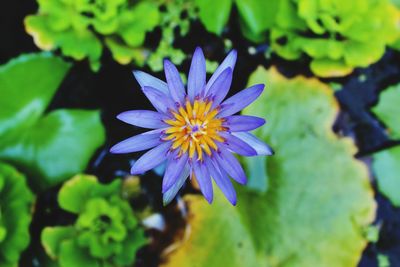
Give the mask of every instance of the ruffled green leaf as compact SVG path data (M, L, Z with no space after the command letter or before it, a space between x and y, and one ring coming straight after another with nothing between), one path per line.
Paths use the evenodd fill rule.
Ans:
M298 77L288 81L274 70L268 71L260 67L250 78L249 84L263 83L268 85L265 91L255 103L247 108L244 113L266 118L269 123L254 133L271 145L277 153L272 157L264 158L267 175L260 174L259 180L269 178L269 189L262 194L240 187L238 191L238 207L231 206L217 190L213 205L209 205L203 198L196 196L185 197L189 208L189 222L191 233L188 238L176 251L170 254L163 266L190 266L194 263L198 266L240 266L257 267L261 266L300 267L318 266L345 267L357 266L361 254L367 243L367 239L362 235L363 229L373 221L375 212L375 204L366 166L353 158L355 148L350 139L338 137L330 130L339 110L331 89L317 80Z
M388 0L360 0L344 2L340 0L327 1L309 0L281 0L277 11L275 24L271 29L271 48L279 55L290 60L296 60L306 55L312 58L311 70L317 75L323 77L338 77L348 75L356 67L365 67L377 61L383 56L386 46L394 44L399 38L399 12Z
M128 49L139 49L145 40L146 32L151 30L159 24L159 15L158 4L154 2L142 1L138 1L134 2L126 0L102 1L104 0L84 1L69 1L49 0L47 1L39 1L39 10L37 15L30 15L25 18L25 27L27 32L32 35L37 46L44 50L51 50L60 49L63 54L78 60L88 59L88 60L93 71L98 71L100 67L100 60L103 50L103 45L111 46L105 43L105 39L109 38L123 43L119 46L112 46L112 52L118 62L127 62L126 51L114 50L124 47ZM129 62L138 60L143 61L139 53L130 54ZM126 54L121 61L122 54ZM135 56L140 56L137 60Z
M25 177L10 165L0 162L0 266L17 266L21 252L27 247L30 241L29 226L32 218L31 211L33 199L33 195L26 184Z
M98 184L97 178L95 176L83 175L77 175L72 178L66 182L64 184L60 190L58 196L58 201L61 208L72 213L78 213L82 210L83 206L82 204L88 202L86 201L92 197L92 191Z
M71 239L68 239L61 242L59 246L60 246L60 250L59 261L60 267L83 266L88 267L101 267L103 266L100 260L92 258L92 257L78 246L75 240Z
M4 93L0 100L2 107L0 114L0 135L2 139L0 146L0 159L12 163L25 172L31 181L38 190L58 183L85 169L93 153L104 141L105 135L98 111L73 110L63 109L53 111L47 114L43 114L64 77L69 69L70 65L49 54L39 54L25 55L11 61L0 68L0 86Z
M60 252L60 245L61 241L68 238L72 238L74 233L73 228L74 227L69 226L65 227L61 226L57 227L47 227L42 231L41 236L41 242L47 254L54 260L56 260Z
M103 184L99 183L96 177L88 175L77 175L70 180L64 183L58 195L58 200L61 207L67 211L77 214L77 221L72 225L60 227L46 227L42 233L42 242L46 250L46 253L59 263L61 267L78 266L96 266L101 263L101 266L125 266L132 265L135 259L135 251L147 243L143 230L139 225L129 204L126 200L121 197L121 180L115 180L109 184ZM69 257L76 257L70 253L76 253L78 256L74 259L69 259Z

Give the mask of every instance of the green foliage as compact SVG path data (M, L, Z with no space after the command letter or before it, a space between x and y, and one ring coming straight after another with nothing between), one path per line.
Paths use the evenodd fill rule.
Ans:
M147 242L142 229L139 225L127 200L121 198L121 180L115 180L111 183L106 185L98 182L96 177L87 175L78 175L63 184L58 196L58 201L62 209L77 215L77 221L72 225L64 226L46 227L43 231L41 237L42 243L48 255L59 262L60 267L91 266L129 266L134 263L136 251Z
M265 192L256 193L240 186L238 190L238 206L233 208L217 191L213 205L209 205L201 197L195 196L186 197L190 212L189 216L191 231L189 238L177 251L171 254L164 267L175 266L211 267L216 266L255 266L303 267L318 266L343 267L356 266L367 241L363 234L364 230L373 220L375 212L375 204L366 166L353 158L356 149L350 139L338 137L330 130L338 112L338 107L331 89L316 80L299 77L288 81L276 72L259 68L250 78L249 84L264 83L269 85L257 101L246 109L245 113L267 118L268 124L254 133L271 145L277 151L273 157L264 158L266 176L260 172L259 180L269 178L269 189Z
M223 29L227 23L231 12L231 8L234 0L223 0L219 1L207 0L195 0L195 4L199 7L199 17L202 22L207 30L218 35L222 33Z
M21 56L0 67L0 86L2 94L0 101L0 153L0 160L11 163L28 175L30 181L39 189L58 183L85 169L93 153L104 141L105 135L98 111L93 111L61 109L45 113L51 100L71 65L48 53L41 53Z
M400 207L400 147L396 147L379 152L373 155L373 169L376 177L379 190L391 201L393 205ZM400 138L400 120L399 116L400 112L400 84L392 86L382 92L377 106L375 106L372 110L384 124L388 127L388 131L391 137L396 139Z
M400 99L400 84L396 85L388 88L381 93L378 105L373 108L372 110L378 117L387 127L389 131L390 136L393 138L400 138L400 116L399 118L400 110L400 105L399 107Z
M165 11L161 12L160 17L161 39L156 50L150 54L147 63L153 71L159 71L163 70L163 59L168 57L174 64L179 65L186 59L186 54L181 50L174 47L175 38L184 37L189 32L190 26L190 21L194 19L196 16L192 1L178 0L173 1L165 1ZM178 28L177 37L174 32Z
M399 18L396 8L387 0L358 0L354 1L328 0L321 1L315 0L281 0L279 10L276 19L276 24L271 30L271 44L274 51L284 58L290 60L297 60L305 54L312 58L310 69L317 75L322 77L343 76L349 74L356 67L365 67L379 60L384 53L386 45L392 44L399 36L398 22Z
M373 157L373 170L376 175L378 187L380 191L384 195L389 198L393 205L400 208L400 147L395 147L393 148L376 153Z
M279 2L278 0L245 0L247 1L239 0L224 0L220 1L204 0L194 0L199 9L199 18L205 26L207 30L219 35L222 33L223 29L228 21L234 1L239 12L241 29L246 38L250 39L252 41L257 42L264 41L266 36L265 31L273 25Z
M93 70L97 71L100 67L100 58L103 52L104 45L109 48L115 60L123 65L134 61L138 64L143 64L147 52L141 47L147 31L151 31L158 23L159 17L158 5L152 1L141 1L134 4L127 0L73 0L69 1L57 0L37 0L39 5L38 14L27 16L25 20L26 31L32 35L37 46L44 50L61 49L63 54L78 60L88 59Z
M30 240L29 227L31 220L31 208L33 200L33 195L26 184L25 177L10 165L0 162L0 266L9 267L13 267L18 265L18 261L21 253L28 245Z

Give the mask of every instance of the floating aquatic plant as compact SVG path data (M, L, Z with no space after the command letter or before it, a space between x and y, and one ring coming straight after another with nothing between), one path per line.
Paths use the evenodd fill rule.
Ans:
M78 60L88 59L93 70L98 70L100 66L100 58L103 52L103 46L108 46L115 60L122 64L126 64L134 61L138 64L143 64L147 56L147 51L141 47L145 39L146 32L151 30L158 24L159 16L158 5L151 1L142 1L114 0L73 0L69 1L59 0L38 0L39 8L38 14L26 17L25 21L26 31L33 36L37 46L44 50L60 49L63 54Z
M26 184L25 177L10 165L0 162L0 266L17 266L21 252L28 246L30 240L29 227L31 220L31 207L33 200L33 195Z
M399 33L398 25L399 19L398 10L387 0L359 0L353 1L331 0L327 1L311 0L282 0L276 18L276 25L271 28L271 44L274 51L284 58L290 60L296 60L306 54L311 58L311 69L316 75L324 77L341 76L349 74L356 67L365 67L379 60L385 51L385 47L395 42Z
M179 244L179 248L168 255L161 267L191 266L224 267L258 267L262 266L287 267L356 267L368 241L362 233L374 221L376 207L373 190L369 182L367 166L354 158L356 148L350 139L337 136L331 129L339 111L339 106L331 89L320 81L299 76L288 80L274 68L267 70L260 66L250 76L248 84L268 82L268 89L251 105L241 113L268 117L268 127L259 128L255 132L261 139L279 149L275 157L259 157L267 167L265 170L253 170L258 176L248 178L260 180L269 178L269 189L263 192L251 190L248 186L237 188L239 204L236 208L223 201L223 195L216 193L213 205L207 205L199 195L185 195L183 198L189 209L188 221L191 231L188 239ZM251 157L243 161L244 166L249 166L247 162L257 158Z
M147 243L143 230L139 225L127 200L121 198L121 180L115 180L109 184L100 184L94 176L84 175L77 175L63 185L58 196L58 201L62 209L77 215L77 220L73 225L63 226L47 227L43 230L41 238L46 251L51 258L58 261L61 267L86 266L114 266L118 267L129 266L134 262L137 249Z
M246 176L240 164L232 152L245 156L268 155L273 154L271 148L248 132L261 126L265 123L264 119L251 116L232 115L238 112L258 98L263 91L264 85L258 84L250 87L225 100L231 85L233 72L237 56L236 51L231 51L206 84L206 72L205 59L201 49L197 48L194 53L188 77L188 85L186 90L176 67L168 60L163 61L167 83L141 71L134 71L135 76L145 94L157 111L141 110L126 111L118 115L118 119L133 125L154 130L134 136L117 144L111 148L111 153L128 153L151 149L135 162L131 170L131 174L141 174L167 161L167 165L163 180L162 191L164 195L164 202L168 204L182 186L188 176L197 181L204 196L210 204L213 199L212 177L231 203L235 206L236 200L236 194L229 176L242 185L246 183Z
M52 99L67 73L70 69L71 65L47 52L42 53L22 55L1 66L0 67L0 85L1 91L0 104L1 108L0 115L0 160L7 162L17 167L28 176L35 190L42 189L59 183L84 170L93 154L103 143L105 138L104 128L101 123L99 111L75 109L58 109L47 111Z

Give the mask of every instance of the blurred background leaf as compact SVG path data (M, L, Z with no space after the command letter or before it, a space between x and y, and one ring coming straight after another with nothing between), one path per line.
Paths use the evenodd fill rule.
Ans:
M390 136L395 139L400 139L400 105L399 107L400 99L400 84L392 86L384 90L381 95L378 103L372 110L385 125L387 126Z
M378 187L381 192L391 201L394 206L400 207L400 147L395 147L393 148L376 153L373 157L373 170L376 175Z
M4 93L1 98L2 106L0 113L0 135L2 139L0 146L0 159L13 164L28 175L30 181L37 190L59 183L76 173L84 170L94 152L104 141L105 135L98 111L76 110L61 109L44 114L45 110L70 67L71 66L58 58L46 53L22 56L1 67L0 74L0 86Z
M400 207L400 147L393 147L393 148L381 151L373 155L373 169L376 177L379 190L391 201L394 206ZM389 135L394 139L400 139L400 105L399 107L400 99L400 84L392 86L384 90L381 94L378 104L372 110L385 125L388 129Z

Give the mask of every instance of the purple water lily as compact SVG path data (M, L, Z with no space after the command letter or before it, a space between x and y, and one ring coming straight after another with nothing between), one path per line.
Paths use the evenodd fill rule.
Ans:
M196 180L206 200L211 203L213 199L213 193L212 178L232 205L236 205L236 193L229 177L241 184L246 184L246 175L238 160L232 153L236 153L243 156L272 155L271 148L252 134L248 132L261 126L265 123L264 119L252 116L234 115L258 98L264 89L264 84L257 84L241 91L228 99L224 100L231 86L233 70L237 59L237 53L234 49L228 55L206 84L206 64L202 50L198 47L194 53L188 77L187 91L175 66L168 60L163 61L167 83L146 73L139 71L133 72L143 91L157 111L139 110L127 111L120 114L116 117L129 124L153 130L134 136L119 143L111 148L111 153L128 153L151 149L136 161L131 170L132 175L141 174L157 166L166 161L167 165L163 180L162 188L164 204L169 203L173 199L188 177Z

